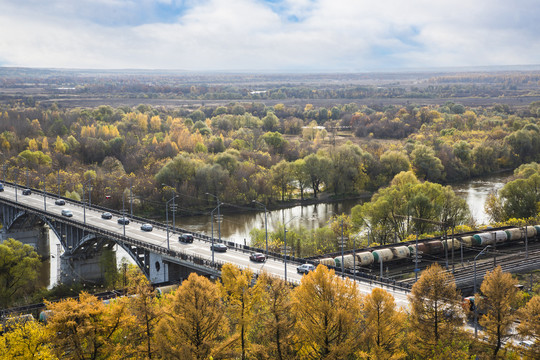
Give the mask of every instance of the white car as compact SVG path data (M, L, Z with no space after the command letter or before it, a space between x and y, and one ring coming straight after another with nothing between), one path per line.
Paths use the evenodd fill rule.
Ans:
M61 213L62 215L63 216L68 217L72 217L73 215L72 211L67 209L62 209Z
M311 264L303 264L297 267L297 272L300 273L306 274L311 271L315 270L315 266Z

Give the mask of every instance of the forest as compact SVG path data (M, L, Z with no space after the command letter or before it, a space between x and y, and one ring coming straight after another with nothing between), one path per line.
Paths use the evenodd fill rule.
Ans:
M294 288L282 280L264 274L254 277L250 270L241 270L231 265L224 265L220 281L214 282L193 273L174 291L159 298L137 269L131 269L127 274L128 295L103 302L84 291L78 297L47 303L47 310L40 315L41 321L21 321L15 318L6 321L0 340L0 352L4 358L75 359L327 359L494 359L537 359L540 354L540 294L522 292L516 287L517 281L497 267L487 274L478 294L482 342L475 338L467 319L472 315L470 307L464 305L451 275L435 263L424 272L411 291L408 311L397 305L390 293L377 287L363 296L351 279L342 279L322 265L303 277L301 284ZM519 339L533 339L531 347Z

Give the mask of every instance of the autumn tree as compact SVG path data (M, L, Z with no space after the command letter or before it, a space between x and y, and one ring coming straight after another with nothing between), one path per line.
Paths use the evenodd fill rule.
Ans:
M530 359L540 359L540 296L536 295L530 299L526 306L520 309L518 315L520 322L516 329L518 334L523 337L531 339L533 343L532 346L526 349L522 349Z
M24 244L14 239L9 238L0 244L0 307L5 308L29 294L32 293L36 285L40 263L39 257L32 246Z
M237 356L244 360L247 359L251 344L249 338L249 334L252 328L254 321L254 315L259 304L260 293L257 287L252 287L253 272L248 269L242 270L231 264L225 264L222 268L222 272L220 288L223 301L225 305L225 311L228 316L234 335L225 342L225 348L229 348L240 353Z
M496 357L503 344L504 340L511 336L512 328L516 316L518 296L517 280L512 278L511 274L503 272L501 267L499 266L490 272L488 271L485 276L480 288L482 296L474 296L479 299L478 303L478 307L484 313L479 322L488 338L488 342L492 345L494 349L493 356Z
M143 274L137 268L131 268L129 274L129 283L128 294L133 295L128 298L127 305L130 311L129 323L126 325L127 333L124 344L128 345L124 351L129 354L138 358L143 358L152 359L157 351L157 347L154 343L156 334L156 328L163 313L161 309L155 292L152 286Z
M361 310L361 297L354 283L348 279L343 280L337 276L333 270L328 270L325 266L319 265L316 270L309 273L302 278L301 285L294 289L292 295L293 311L297 319L296 334L298 338L301 357L307 359L346 359L351 357L359 350L361 334L364 330L364 321Z
M452 275L446 272L439 264L435 263L425 270L417 282L413 285L409 299L411 309L409 330L411 335L412 352L423 358L432 358L435 353L443 348L454 346L459 337L463 323L463 315L460 304L461 298Z
M366 325L365 338L365 346L368 354L376 359L399 359L406 356L401 347L404 337L403 331L405 330L406 318L405 313L396 306L393 296L385 290L378 288L374 288L371 293L364 298L364 313Z
M274 359L283 360L296 358L295 347L295 332L294 328L295 322L295 318L292 311L291 290L291 286L283 280L264 273L259 277L256 286L261 287L261 302L262 306L257 315L257 320L254 326L253 336L254 338L253 351L255 358Z
M14 325L8 329L0 329L4 332L0 337L0 358L5 359L34 359L47 360L58 359L54 355L50 347L48 334L45 329L45 325L35 321L29 321ZM5 323L10 323L9 320Z
M68 299L54 303L46 302L47 308L52 312L48 319L47 330L49 331L50 341L56 356L63 358L68 358L77 360L122 358L122 353L116 353L117 340L122 337L122 331L126 322L127 310L123 302L114 303L107 306L93 295L82 292L77 299Z
M158 326L156 336L160 356L166 359L207 359L212 355L219 355L219 343L226 335L228 331L221 294L217 285L206 278L193 273L182 284L173 295L164 301L164 315Z
M331 168L331 160L325 157L314 154L311 154L304 158L305 164L305 170L309 177L311 182L311 186L313 190L314 196L316 198L322 184L328 181L328 174Z

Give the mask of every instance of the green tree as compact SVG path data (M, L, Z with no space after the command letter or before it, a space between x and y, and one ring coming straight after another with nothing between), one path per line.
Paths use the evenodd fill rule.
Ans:
M292 178L297 184L299 188L302 202L304 199L304 189L309 186L310 182L310 178L307 172L306 164L304 159L298 159L291 164L291 174Z
M0 308L6 308L22 298L32 293L35 289L40 265L39 257L32 246L24 244L14 239L10 238L0 244Z
M314 196L316 198L322 184L326 182L328 178L328 174L331 168L331 160L325 157L314 154L311 154L304 158L306 167L306 171L309 176L311 182L311 186L313 190Z
M277 154L283 153L284 148L287 143L287 142L279 132L266 132L261 138L272 150L273 153L279 153Z
M283 160L282 161L271 167L272 179L272 183L278 188L281 195L281 201L285 201L285 197L289 192L291 187L292 177L291 164Z
M434 151L430 148L426 146L421 144L417 144L411 154L412 162L413 167L418 177L430 181L439 181L444 178L443 173L444 169L440 159L436 157Z
M276 115L272 112L270 112L263 118L262 119L262 127L264 131L276 131L279 125L279 120Z

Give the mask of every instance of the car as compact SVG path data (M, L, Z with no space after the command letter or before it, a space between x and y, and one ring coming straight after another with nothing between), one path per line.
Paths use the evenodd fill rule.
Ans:
M262 253L255 253L251 254L250 257L249 257L251 261L260 262L265 262L266 260L266 256Z
M193 241L194 239L192 234L187 234L187 233L179 236L179 240L180 242L189 243L193 243Z
M65 200L61 199L56 199L55 201L55 205L65 205Z
M315 270L315 266L311 264L303 264L297 267L297 272L300 273L306 274L311 271Z
M121 225L128 225L130 222L130 220L124 217L117 219L117 223Z
M146 223L141 225L141 230L144 231L149 232L153 230L153 226L150 224L149 224Z
M112 219L112 214L109 212L105 212L101 214L101 218L104 219Z
M22 191L22 195L31 195L31 190L29 189L25 189Z
M216 252L226 252L228 248L225 244L219 243L214 243L214 244L210 246L210 249Z
M0 184L0 192L3 192L4 190L4 186L1 182Z
M62 215L63 216L68 217L72 217L73 215L72 211L68 209L62 209L61 213Z

